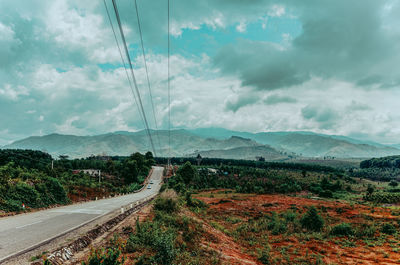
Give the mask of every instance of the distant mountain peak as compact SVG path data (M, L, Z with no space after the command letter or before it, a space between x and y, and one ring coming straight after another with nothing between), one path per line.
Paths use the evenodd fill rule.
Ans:
M220 155L226 157L250 158L257 154L261 156L266 153L272 158L284 157L276 154L289 153L293 155L308 157L317 157L332 156L340 158L348 158L352 157L361 158L379 157L400 154L400 150L396 148L377 144L375 145L343 136L327 135L308 132L268 132L254 133L233 131L221 128L204 128L191 130L185 129L177 129L171 130L171 151L173 156L182 156L192 154L196 152L206 152L210 155ZM84 157L92 154L127 155L137 152L145 152L149 150L149 142L145 130L134 132L122 131L92 136L84 136L66 135L55 133L49 135L29 137L12 143L1 148L47 150L51 155L67 154L71 157ZM155 142L158 156L167 156L169 130L150 130L153 137L157 134Z

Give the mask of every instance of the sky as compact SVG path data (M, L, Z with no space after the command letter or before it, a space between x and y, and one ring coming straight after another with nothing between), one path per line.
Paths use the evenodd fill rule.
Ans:
M171 128L223 127L228 129L253 132L270 131L311 131L321 133L342 135L385 143L400 143L400 0L302 0L201 0L170 0L171 56ZM24 1L0 0L0 146L33 135L44 135L52 133L91 135L117 131L135 131L145 129L133 98L122 62L102 0L38 0ZM116 0L147 118L151 128L168 129L167 58L167 0L137 0L157 125L154 119L149 95L134 1ZM111 1L107 0L113 25L118 31Z

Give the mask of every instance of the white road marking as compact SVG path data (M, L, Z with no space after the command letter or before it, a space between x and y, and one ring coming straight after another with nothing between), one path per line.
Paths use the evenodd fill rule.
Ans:
M32 224L28 224L21 226L15 228L17 229L24 228L25 227L36 224L43 222L41 221L37 221L39 222L30 223Z

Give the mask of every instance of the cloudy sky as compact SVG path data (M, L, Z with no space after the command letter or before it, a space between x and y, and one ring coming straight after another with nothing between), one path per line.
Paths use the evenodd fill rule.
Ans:
M387 143L400 143L400 0L366 0L280 0L171 0L171 110L172 128L220 127L251 132L304 130L332 134L338 134ZM89 135L121 130L142 130L143 125L132 97L125 73L102 0L36 0L26 1L0 0L0 145L32 135L42 135L56 132L66 134ZM166 129L168 125L167 84L167 0L137 0L141 22L158 128ZM151 127L155 127L147 85L133 0L117 0L118 5L140 91ZM107 0L108 7L112 12L112 3ZM115 14L110 12L115 27Z

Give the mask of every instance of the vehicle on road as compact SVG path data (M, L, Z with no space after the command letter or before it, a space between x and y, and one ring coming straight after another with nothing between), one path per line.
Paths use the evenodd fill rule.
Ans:
M151 189L151 185L149 185L148 184L147 189Z

